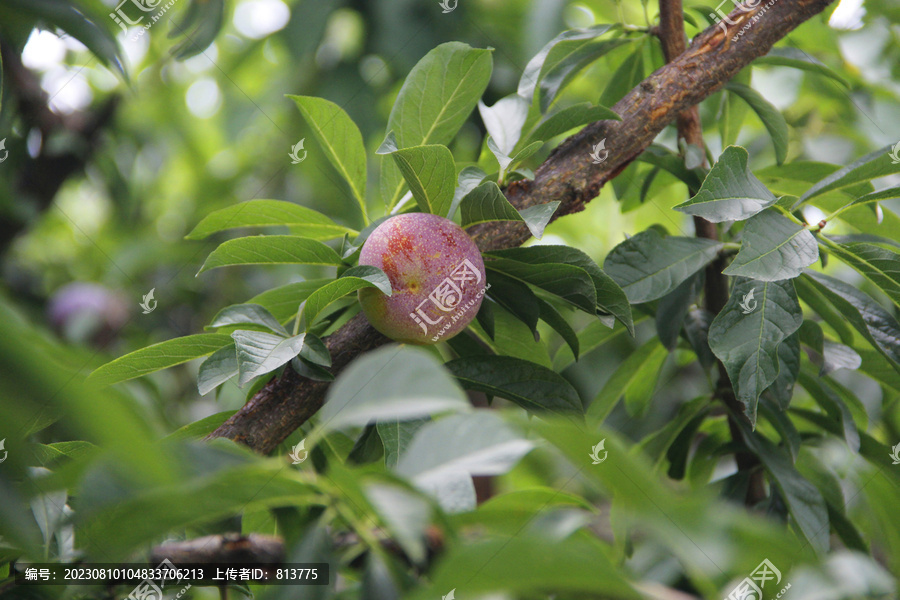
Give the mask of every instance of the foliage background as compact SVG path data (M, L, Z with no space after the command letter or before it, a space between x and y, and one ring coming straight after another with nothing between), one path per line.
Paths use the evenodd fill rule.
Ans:
M285 283L326 276L325 268L288 266L217 270L194 275L219 240L190 241L183 238L209 212L254 198L284 199L319 210L352 229L362 227L355 205L285 94L320 96L341 105L360 127L370 159L381 142L390 108L406 74L433 46L451 39L493 49L494 71L483 101L490 105L512 92L527 61L562 29L604 23L653 24L656 8L638 3L460 0L459 10L442 15L436 2L409 0L366 2L248 0L221 4L221 29L215 26L217 2L210 2L187 36L165 21L137 42L119 38L128 82L109 65L115 56L51 34L60 23L40 12L56 3L5 2L0 8L5 74L0 125L10 157L0 165L0 209L6 222L2 247L2 430L11 458L0 470L2 558L64 558L62 539L63 513L43 523L27 496L66 488L79 512L76 546L92 558L121 559L164 539L234 529L232 515L244 512L244 529L284 534L294 557L328 552L309 548L323 522L309 495L330 494L345 501L333 523L363 531L369 517L384 524L386 516L356 498L369 485L405 484L338 464L327 452L318 457L339 485L288 477L270 498L213 498L280 472L276 464L224 444L204 446L155 443L184 425L242 405L248 391L228 382L217 395L197 395L198 361L101 391L83 387L83 376L111 359L159 341L202 331L221 308ZM365 568L350 567L356 548L329 555L344 566L348 596L391 597L400 589L432 597L471 584L475 593L499 588L526 598L540 594L516 581L532 571L544 591L563 590L585 569L610 570L594 597L611 594L620 576L708 597L727 590L766 556L781 566L795 598L896 597L890 573L900 572L900 540L891 512L900 499L898 467L874 468L837 437L801 429L807 442L796 466L845 509L864 553L849 553L847 537L834 534L832 553L814 553L776 524L753 520L712 496L729 494L706 479L724 480L732 463L717 456L728 442L721 414L703 424L701 451L666 519L655 503L670 503L665 456L653 469L634 451L637 443L675 419L687 401L710 393L708 377L687 352L676 351L656 366L652 389L635 391L643 401L638 419L621 402L594 436L563 440L552 425L519 424L532 435L554 440L557 450L537 449L493 482L495 493L519 492L476 516L432 516L444 529L457 535L431 577L413 577L393 558L370 548ZM842 18L813 18L782 42L821 60L849 84L783 67L752 68L752 85L782 113L790 127L789 158L842 165L900 138L900 37L898 8L888 0L867 0L862 13L843 1ZM675 235L692 235L690 219L670 208L689 197L685 184L665 174L649 179L650 166L635 162L579 214L550 224L542 241L579 247L599 263L624 238L658 223ZM8 52L17 53L47 93L55 114L77 115L118 97L114 118L99 131L93 153L45 204L32 181L52 174L52 161L31 172L41 157L85 154L87 141L62 127L43 139L30 129L11 79ZM771 139L755 114L718 92L700 106L706 141L713 158L734 141L748 149L756 175L776 162ZM858 398L852 419L884 448L900 442L899 387L844 369L831 377ZM633 350L656 334L650 318L639 327L636 339L621 335L561 371L584 399L594 398ZM110 304L60 332L47 317L52 297L71 282L95 282L107 289ZM623 82L612 77L631 51L612 51L583 71L565 92L565 102L592 101ZM450 147L458 164L480 160L484 128L475 111ZM527 349L534 362L563 366L562 341L546 328L542 344ZM879 289L834 259L823 269L891 306ZM603 436L612 457L603 475L574 467ZM309 155L301 165L290 165L288 150L305 136ZM36 451L54 472L46 482L28 470ZM467 518L498 537L470 542L466 537ZM48 446L51 450L18 452L26 444L55 444L88 439L95 446ZM330 453L345 456L355 436L335 433ZM900 240L896 216L868 232ZM643 60L655 69L662 61L658 43L647 41ZM137 303L153 287L160 306L144 316ZM198 513L172 517L175 505L195 497ZM547 540L543 570L526 559ZM407 489L403 507L414 512L423 500ZM536 168L556 144L549 143L526 163ZM126 316L90 339L116 311L118 306ZM702 3L688 2L686 12L702 23ZM815 406L799 386L792 406ZM212 473L222 478L207 488L190 483ZM657 141L676 149L674 129L668 128ZM172 18L184 16L194 4L177 0ZM786 518L784 507L772 503L770 522ZM295 506L293 515L269 513L271 506ZM875 181L878 188L899 185L895 175ZM97 15L106 12L99 2L84 2ZM197 589L195 598L216 597L213 590ZM855 232L837 221L830 233ZM140 513L151 526L144 530L136 524ZM623 535L630 518L640 526ZM576 315L581 331L591 319Z

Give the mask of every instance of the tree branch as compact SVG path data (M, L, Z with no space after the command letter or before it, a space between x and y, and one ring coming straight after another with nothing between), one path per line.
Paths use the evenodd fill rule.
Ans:
M682 0L659 0L660 17L659 36L667 62L672 62L686 50ZM706 307L712 314L718 314L728 301L728 280L722 273L725 267L726 256L720 256L705 268L704 295ZM752 507L766 496L763 475L758 457L749 452L739 451L734 455L739 471L749 474L745 503ZM732 438L739 443L742 438L734 416L743 414L723 361L717 362L718 384L715 396L732 410L728 417ZM676 119L678 135L686 144L698 147L703 155L703 166L707 166L705 149L698 107L695 105L679 113ZM718 226L696 215L693 219L696 237L714 240L719 239ZM698 190L690 189L690 196L696 194Z
M651 143L658 133L681 113L720 89L726 82L754 59L767 53L774 44L803 22L822 11L832 0L780 0L767 9L760 23L749 29L735 44L730 40L758 10L762 4L746 13L737 8L731 15L732 26L724 22L699 34L685 52L652 74L614 106L622 121L601 121L589 125L563 142L536 171L534 180L514 182L506 190L507 199L519 209L552 201L562 202L554 218L582 211L587 202L597 196L602 186L618 174ZM245 444L262 453L268 453L321 407L328 385L303 379L287 366L280 378L274 378L208 438L226 437ZM333 373L338 374L354 357L389 341L368 325L363 315L359 314L328 338L326 343L334 358ZM522 223L492 222L471 227L468 231L482 251L519 246L530 238L530 233ZM607 138L608 160L595 166L588 156L593 144Z

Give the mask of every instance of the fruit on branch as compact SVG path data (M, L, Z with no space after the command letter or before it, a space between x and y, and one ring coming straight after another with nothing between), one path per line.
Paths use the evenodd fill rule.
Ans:
M449 219L425 213L411 213L392 217L384 221L369 235L361 250L359 264L378 267L386 273L390 281L393 293L388 297L372 287L359 290L359 299L365 315L374 328L393 340L417 344L432 344L449 339L463 330L479 310L486 288L484 263L477 246L464 230Z

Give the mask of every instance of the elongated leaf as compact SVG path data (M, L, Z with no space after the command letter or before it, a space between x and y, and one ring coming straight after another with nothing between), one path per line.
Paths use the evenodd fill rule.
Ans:
M384 448L385 465L389 468L395 468L400 458L405 452L415 433L426 423L430 420L429 417L409 420L396 420L388 421L384 420L377 422L376 427Z
M546 112L561 90L584 68L599 58L617 47L630 43L629 39L616 39L608 40L586 39L582 40L568 39L554 45L546 57L542 66L537 89L538 103L541 113ZM613 27L600 25L591 28L603 32L607 31Z
M794 392L794 388L800 369L801 360L800 337L798 331L786 338L779 346L777 351L778 365L778 374L774 382L763 392L763 397L769 398L775 402L779 411L784 412L788 408Z
M229 380L239 373L236 345L232 344L218 350L210 356L201 364L198 375L198 390L201 395L205 395L223 383Z
M850 89L849 83L834 71L821 62L798 48L784 47L772 48L767 55L758 58L752 63L754 66L762 65L785 66L823 75L836 81L846 88Z
M873 299L858 289L842 281L814 271L806 271L798 282L807 283L836 308L846 321L864 336L871 345L888 360L889 365L900 374L900 323Z
M534 265L544 265L560 263L576 266L586 271L594 283L597 301L597 308L613 315L624 324L633 336L634 330L631 308L625 293L611 277L602 271L598 265L584 252L568 246L548 245L523 248L515 248L488 252L485 256L513 260Z
M619 115L607 107L585 102L568 107L550 115L537 125L529 137L529 141L547 141L574 128L602 120L622 120Z
M432 356L425 351L405 346L391 345L366 354L352 362L329 389L325 405L319 414L319 433L354 425L365 425L373 420L412 420L443 412L460 412L472 408L463 393L450 376Z
M580 416L584 413L582 403L576 391L567 380L554 371L535 363L508 356L478 356L459 359L446 363L445 367L460 381L464 388L507 399L533 413L554 412L566 416Z
M316 279L293 283L274 288L261 293L248 300L247 304L257 304L265 308L281 323L296 315L299 305L314 291L332 280L328 279Z
M315 323L316 319L327 306L338 299L352 292L365 287L376 288L389 297L392 292L390 281L385 273L376 267L367 265L359 265L348 270L339 278L321 287L309 296L304 307L304 314L307 330Z
M543 289L569 302L573 305L590 314L595 314L596 308L596 294L592 279L584 269L566 264L553 264L537 265L501 258L495 258L485 262L486 269L500 272L521 281Z
M426 145L395 150L391 154L395 161L420 209L425 212L447 218L453 200L456 178L454 162L449 149L441 145Z
M862 196L850 203L840 209L841 212L850 208L883 200L900 198L900 187L894 187L868 193Z
M787 156L789 129L782 113L750 86L735 82L728 82L725 87L729 91L741 97L756 113L768 131L774 145L777 164L782 164Z
M365 222L369 221L366 206L366 151L360 130L342 108L330 101L316 97L288 95L296 104L321 148L332 165L341 175L348 184L359 205Z
M737 398L741 403L750 422L755 425L758 396L775 381L779 370L778 348L785 339L799 329L802 323L802 311L791 280L764 282L738 277L734 285L728 302L710 326L709 345L715 355L724 363ZM755 297L755 302L747 301L752 291ZM748 307L753 309L749 314L745 314Z
M640 378L647 376L645 365L652 364L664 359L667 354L666 349L655 339L651 339L629 355L618 367L588 407L587 414L594 422L601 422L608 416L620 399L626 394L626 390Z
M648 229L619 244L609 254L604 263L604 270L625 292L630 302L634 304L655 300L669 293L689 277L714 260L722 244L708 239L664 236L654 229Z
M540 307L537 297L526 283L497 271L487 270L487 279L490 286L488 294L491 299L530 329L533 335L537 338L537 323L540 316Z
M738 146L729 146L720 156L718 161L710 171L697 194L689 200L674 207L676 210L714 222L744 220L758 213L776 202L776 198L752 173L748 167L748 155L745 149Z
M477 104L488 84L492 69L491 51L472 48L465 44L457 42L447 42L433 49L417 63L405 80L392 109L388 120L387 131L395 131L399 148L435 144L448 145ZM402 195L403 181L397 168L391 161L383 164L381 191L387 205L392 207Z
M644 77L644 40L639 38L636 48L626 57L609 78L609 82L600 96L599 104L606 106L613 106L638 84Z
M662 344L669 350L673 350L677 344L679 336L686 317L691 306L696 302L703 285L703 272L701 271L683 282L669 294L661 298L657 306L656 317L656 324L657 334Z
M747 277L762 281L775 281L797 277L804 269L818 260L819 254L815 239L808 229L783 216L773 209L761 212L748 220L742 234L742 247L734 260L723 272L724 274Z
M210 254L198 273L224 266L255 264L307 264L333 266L342 265L341 257L332 249L319 241L293 236L252 236L226 241Z
M231 229L243 227L290 226L295 233L311 239L322 240L337 238L346 234L357 235L355 230L338 224L328 217L316 211L294 203L276 200L262 200L253 200L215 211L206 216L185 238L190 239L203 239L214 233Z
M231 340L230 336L219 334L196 334L161 342L122 356L100 367L89 376L89 381L101 385L108 385L138 377L208 355L229 344Z
M838 393L831 387L826 379L815 377L805 372L801 371L799 375L799 382L810 395L826 412L832 419L841 425L844 439L853 452L859 452L860 438L858 429L848 408Z
M873 152L834 172L820 181L810 188L798 199L793 208L815 197L830 191L845 188L851 185L900 172L900 163L893 163L890 154L892 147L890 144Z
M289 361L300 353L304 345L305 333L287 338L278 335L262 332L239 330L231 333L235 343L239 374L239 383L241 387L255 377L271 372Z
M799 534L803 536L818 553L826 553L829 548L829 522L827 508L823 497L816 487L798 472L787 455L765 438L750 431L742 421L739 425L745 443L758 457L778 487L799 530Z
M598 25L590 28L569 30L558 35L544 46L529 62L524 69L518 85L517 93L528 101L532 100L536 88L540 81L542 74L552 69L555 64L573 50L588 44L597 37L609 31L613 27L609 25ZM553 58L549 57L552 52Z
M479 112L489 135L502 153L511 156L519 139L528 114L529 102L524 98L515 93L498 100L491 108L479 100L478 105Z
M828 243L828 248L839 258L848 264L881 289L891 301L900 307L900 253L867 243L853 243L844 245Z
M637 160L651 164L665 170L687 185L691 190L701 188L702 182L701 177L698 175L699 169L687 169L684 158L666 147L658 144L651 144L638 156Z
M534 236L540 240L544 229L558 206L560 202L552 202L527 208L520 212L511 205L495 182L491 181L485 181L469 192L461 201L461 223L464 228L481 223L493 221L519 221L524 222Z
M458 507L447 507L442 492L448 485L453 486L463 477L468 478L474 475L499 475L505 473L533 448L533 443L511 428L498 415L482 410L468 414L454 415L426 424L416 432L411 443L397 465L397 472L401 475L412 479L416 485L434 495L441 502L445 509Z
M575 360L577 360L579 355L579 341L576 333L572 327L565 318L552 304L540 298L537 298L540 309L540 319L546 323L560 335L572 351Z
M223 309L214 317L212 323L207 327L216 328L242 324L253 324L260 325L269 329L274 333L287 337L288 333L278 320L265 308L256 304L241 304L229 306Z

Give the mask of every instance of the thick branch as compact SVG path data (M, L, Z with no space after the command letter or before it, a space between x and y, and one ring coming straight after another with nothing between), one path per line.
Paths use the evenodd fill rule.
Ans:
M738 9L730 15L733 25L720 24L699 34L686 52L655 72L613 107L623 120L595 122L564 141L536 171L534 181L515 182L505 191L509 200L520 209L552 201L561 201L556 218L583 210L585 204L597 196L602 186L620 172L651 143L658 133L681 113L720 89L726 82L754 59L767 53L774 44L803 22L822 11L832 0L779 0L734 44L731 39L763 4L745 13ZM230 437L265 454L273 449L321 407L328 384L304 380L288 367L280 378L273 379L242 408L209 437ZM338 373L355 356L384 344L388 340L369 327L362 315L358 315L326 340L334 358L333 372ZM531 235L524 225L506 222L491 222L469 228L469 232L482 251L519 246ZM589 156L592 146L604 138L609 152L608 160L595 166Z

